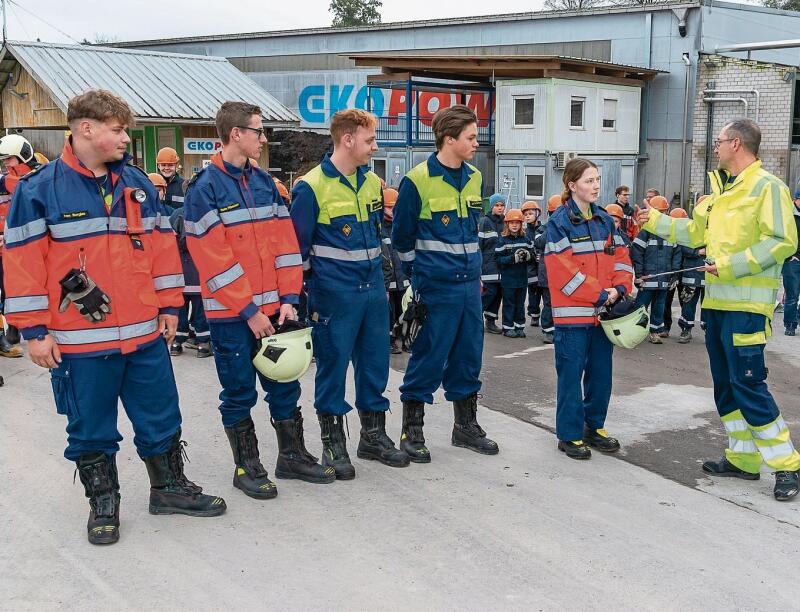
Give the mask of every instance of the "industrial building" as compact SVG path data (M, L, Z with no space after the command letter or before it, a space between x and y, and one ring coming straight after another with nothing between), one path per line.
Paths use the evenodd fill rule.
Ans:
M120 45L145 49L224 56L298 115L304 128L323 129L335 111L350 106L366 108L369 97L373 112L389 121L402 101L403 92L396 90L371 91L366 78L376 70L357 66L353 54L374 53L401 55L556 55L639 67L662 71L641 90L641 118L633 170L635 195L639 198L646 187L657 187L670 197L681 191L703 191L701 174L714 160L707 158L708 104L714 107L711 127L717 130L719 118L735 112L755 118L755 93L703 93L716 89L759 89L751 85L753 73L775 75L759 101L759 113L766 130L763 154L767 167L792 184L797 181L800 140L796 70L800 62L800 49L776 49L744 53L716 52L718 48L737 43L796 38L800 28L800 14L728 2L706 0L630 7L607 7L571 12L540 12L382 24L362 27L223 34L212 36L131 42ZM574 143L553 143L551 164L556 165L558 152L590 153ZM776 106L783 106L779 120L766 121ZM716 57L740 58L723 69ZM499 175L500 155L488 176ZM380 170L386 167L386 155L376 158ZM632 117L620 115L620 122L629 123ZM630 177L630 170L620 170L620 177ZM747 108L735 99L745 97Z

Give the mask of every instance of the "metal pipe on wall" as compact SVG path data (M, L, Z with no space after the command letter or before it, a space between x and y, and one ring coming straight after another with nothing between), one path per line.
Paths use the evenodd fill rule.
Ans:
M686 202L685 197L686 153L688 137L687 138L688 122L689 92L691 69L691 60L688 52L681 55L685 65L685 85L683 115L682 146L681 157L680 186L680 203L683 208Z
M725 94L744 93L753 95L755 98L755 120L758 124L760 112L759 113L760 105L760 92L755 89L731 89L727 88L713 89L708 88L704 90L704 95L709 94L713 95L718 93Z
M738 102L743 104L744 108L745 117L747 116L749 105L746 99L741 97L704 97L703 101L707 103L712 104L715 102Z

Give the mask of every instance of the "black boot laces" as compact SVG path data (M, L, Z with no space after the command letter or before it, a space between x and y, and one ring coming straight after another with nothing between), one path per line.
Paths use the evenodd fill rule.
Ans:
M265 478L268 474L260 461L257 443L257 439L253 428L245 431L237 432L237 442L239 453L243 466L252 478Z
M170 450L168 458L170 468L175 484L191 495L198 495L202 492L202 488L186 478L184 471L184 460L190 463L186 449L189 444L185 441L181 440L177 445Z
M114 518L117 506L117 496L109 474L105 464L94 464L83 467L83 475L88 479L90 491L89 504L95 516L99 517ZM78 471L77 467L73 477L73 485Z

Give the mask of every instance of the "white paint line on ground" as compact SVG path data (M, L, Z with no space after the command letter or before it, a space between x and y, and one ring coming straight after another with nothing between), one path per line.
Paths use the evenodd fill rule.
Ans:
M542 346L532 347L522 350L524 351L515 352L507 354L499 355L494 356L494 358L511 359L512 358L524 356L531 353L536 352L553 349L555 345L551 344L547 344Z

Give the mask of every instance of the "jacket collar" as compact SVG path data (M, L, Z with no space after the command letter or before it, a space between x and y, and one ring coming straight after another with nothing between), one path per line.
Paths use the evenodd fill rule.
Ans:
M432 153L429 157L427 161L428 172L430 177L438 176L442 176L443 180L459 191L463 190L474 170L465 163L461 163L461 173L460 184L456 185L446 167L439 161L436 153Z
M724 189L730 174L727 170L719 169L709 172L710 183L715 194L719 194L725 191L729 191L740 184L750 179L750 177L762 168L762 163L760 159L756 159L756 161L747 166L735 179L733 183L726 189Z
M76 157L72 148L72 137L70 136L66 141L60 159L66 166L77 173L95 180L95 174L91 171ZM132 159L131 155L126 152L121 160L114 162L107 163L106 166L111 176L112 186L115 186L119 179L126 164Z
M571 196L565 204L569 209L572 214L578 217L583 218L583 216L577 204ZM589 209L591 213L592 217L598 216L599 207L596 204L592 203Z
M253 168L248 159L243 168L238 167L225 161L222 157L222 153L219 152L212 155L210 162L222 172L237 181L242 177L246 181L249 179L253 171Z
M339 178L339 181L346 186L352 189L352 185L345 175L343 175L333 163L330 158L330 154L326 153L320 165L323 172L328 178ZM357 168L356 171L356 191L361 189L363 184L366 179L366 175L370 170L369 166L365 165Z

